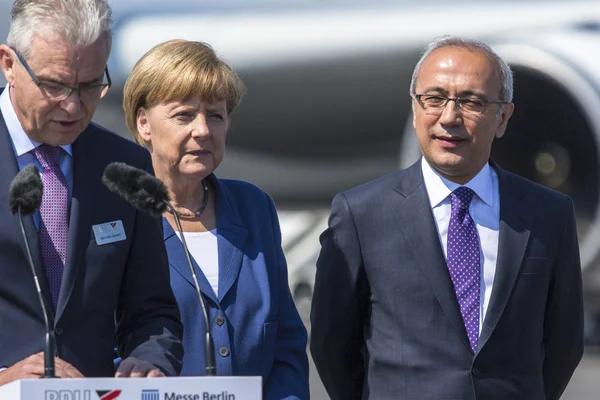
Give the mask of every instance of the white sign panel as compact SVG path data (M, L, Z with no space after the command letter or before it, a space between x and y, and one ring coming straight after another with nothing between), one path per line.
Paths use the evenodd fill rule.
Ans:
M0 387L0 399L21 400L159 400L262 400L262 377L170 377L168 378L93 378L71 379L30 379L14 382Z

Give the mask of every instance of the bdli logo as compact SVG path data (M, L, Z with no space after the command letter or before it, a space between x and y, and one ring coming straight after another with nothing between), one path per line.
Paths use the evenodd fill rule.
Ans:
M118 398L121 393L121 390L103 390L105 391L96 390L96 392L101 400L113 400Z

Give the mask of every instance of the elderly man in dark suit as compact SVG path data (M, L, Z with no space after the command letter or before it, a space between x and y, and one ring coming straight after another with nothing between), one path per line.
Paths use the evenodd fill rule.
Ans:
M105 166L112 161L121 161L151 171L151 160L146 150L90 122L96 106L110 86L107 62L111 46L111 11L106 0L17 0L13 6L8 44L0 45L0 65L8 83L0 95L0 189L3 199L0 203L0 276L0 363L0 384L43 375L44 320L31 273L27 263L17 217L11 215L6 197L9 185L16 174L30 163L37 166L44 184L41 208L36 214L25 218L25 229L32 245L32 255L44 294L46 307L54 316L57 348L56 373L59 377L114 376L113 349L116 342L123 359L116 376L152 376L175 375L180 371L183 350L181 344L182 327L178 309L169 284L169 271L159 221L139 213L102 185L101 178Z
M325 386L332 399L455 399L504 399L558 400L580 360L583 352L583 316L580 262L572 199L509 173L489 159L493 140L502 137L514 107L512 101L512 73L504 61L482 42L446 36L432 43L416 66L410 93L413 100L413 121L423 157L410 167L335 196L328 229L322 234L311 317L312 323L311 352Z

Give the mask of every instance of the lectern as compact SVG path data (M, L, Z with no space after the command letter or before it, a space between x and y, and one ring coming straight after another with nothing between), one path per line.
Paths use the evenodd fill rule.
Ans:
M27 379L14 382L0 387L0 399L5 400L262 400L262 380L261 376L255 377L216 376L214 377L175 377L153 378L88 378L66 379Z

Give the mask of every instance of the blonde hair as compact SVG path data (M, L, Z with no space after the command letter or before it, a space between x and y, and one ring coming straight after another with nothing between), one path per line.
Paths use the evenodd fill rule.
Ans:
M149 108L161 102L168 102L178 100L186 100L194 96L199 96L202 100L210 102L222 100L226 101L228 117L240 103L245 93L245 88L244 84L228 64L218 57L210 45L202 42L179 40L171 40L158 45L149 50L135 65L125 84L123 104L127 126L138 143L145 145L137 129L137 114L140 107Z

